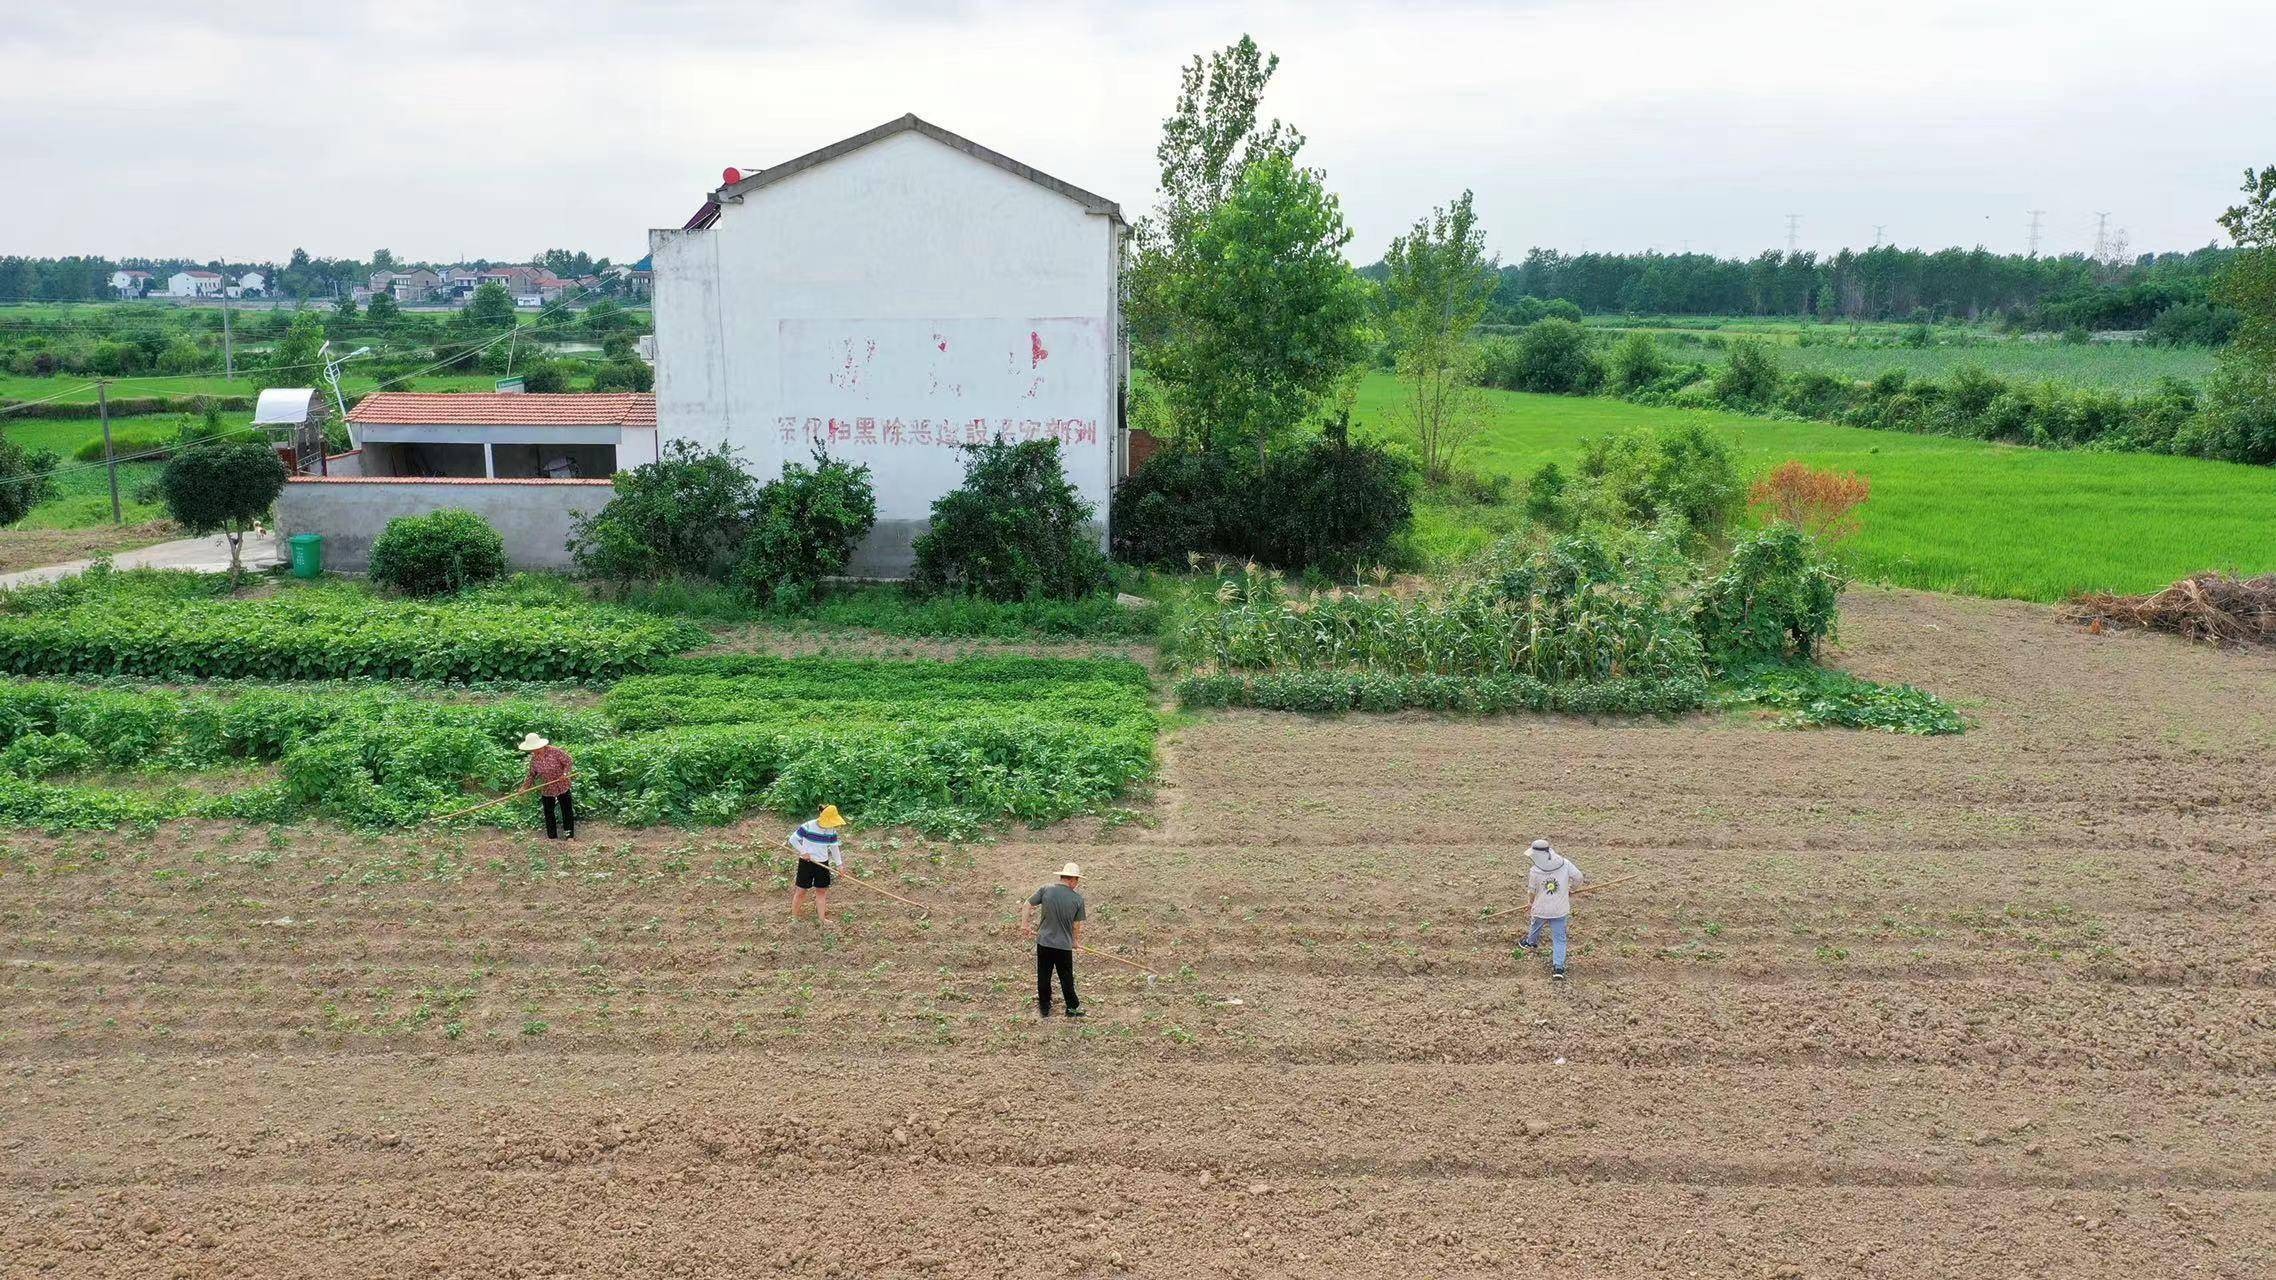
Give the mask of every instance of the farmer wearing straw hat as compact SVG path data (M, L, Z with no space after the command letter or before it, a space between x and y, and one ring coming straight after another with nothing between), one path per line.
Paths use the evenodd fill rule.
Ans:
M1547 839L1536 839L1531 843L1528 882L1531 898L1529 931L1519 946L1526 951L1535 951L1545 927L1552 938L1552 979L1561 980L1566 977L1567 928L1573 889L1587 878L1581 869L1554 849Z
M1052 1012L1052 976L1056 972L1068 1019L1085 1017L1074 984L1073 961L1086 911L1084 900L1077 888L1082 873L1078 864L1068 861L1061 870L1058 883L1039 888L1022 907L1021 930L1036 941L1036 970L1039 1012L1046 1019ZM1035 908L1041 907L1040 928L1035 922Z
M843 866L843 858L839 832L845 822L834 804L825 804L816 818L799 826L786 841L798 856L791 898L791 914L795 922L802 901L808 893L813 894L816 922L827 925L827 895L833 881L833 870Z
M525 791L534 787L539 790L548 839L575 838L575 816L571 791L572 759L566 752L535 732L530 732L519 745L519 749L529 757L523 785Z

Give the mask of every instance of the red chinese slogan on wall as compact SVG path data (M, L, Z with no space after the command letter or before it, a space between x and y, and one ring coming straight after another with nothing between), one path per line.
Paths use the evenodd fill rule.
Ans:
M976 418L886 417L866 416L836 417L785 415L775 418L776 431L783 445L804 444L826 448L939 449L1001 441L1018 443L1054 439L1067 448L1099 445L1099 420L1068 418Z

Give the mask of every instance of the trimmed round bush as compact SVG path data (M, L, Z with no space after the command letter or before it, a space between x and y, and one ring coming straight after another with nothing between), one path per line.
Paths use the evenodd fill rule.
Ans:
M399 517L390 521L373 545L368 573L373 581L415 597L454 593L468 586L498 578L506 571L503 541L498 532L479 516L465 510L447 509L420 516Z

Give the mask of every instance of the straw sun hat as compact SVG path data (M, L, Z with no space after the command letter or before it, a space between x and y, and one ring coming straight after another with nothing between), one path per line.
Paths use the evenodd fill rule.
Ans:
M527 734L518 746L518 750L526 753L535 751L550 745L549 740L534 732Z

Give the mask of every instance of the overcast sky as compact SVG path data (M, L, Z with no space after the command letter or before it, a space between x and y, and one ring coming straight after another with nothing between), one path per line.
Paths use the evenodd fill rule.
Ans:
M520 258L556 245L626 260L644 253L646 228L680 224L730 164L761 168L910 111L1142 213L1154 200L1153 147L1184 59L1249 32L1283 60L1266 107L1309 135L1304 154L1343 199L1363 263L1430 205L1472 187L1493 247L1513 261L1529 246L1747 254L1783 245L1791 212L1806 250L1893 243L2023 250L2032 208L2043 209L2043 253L2089 248L2099 210L2141 250L2205 245L2247 166L2276 163L2276 4L2268 0L1518 0L1512 3L1007 3L714 0L400 0L306 3L0 3L0 253L282 258L299 245L319 255Z

